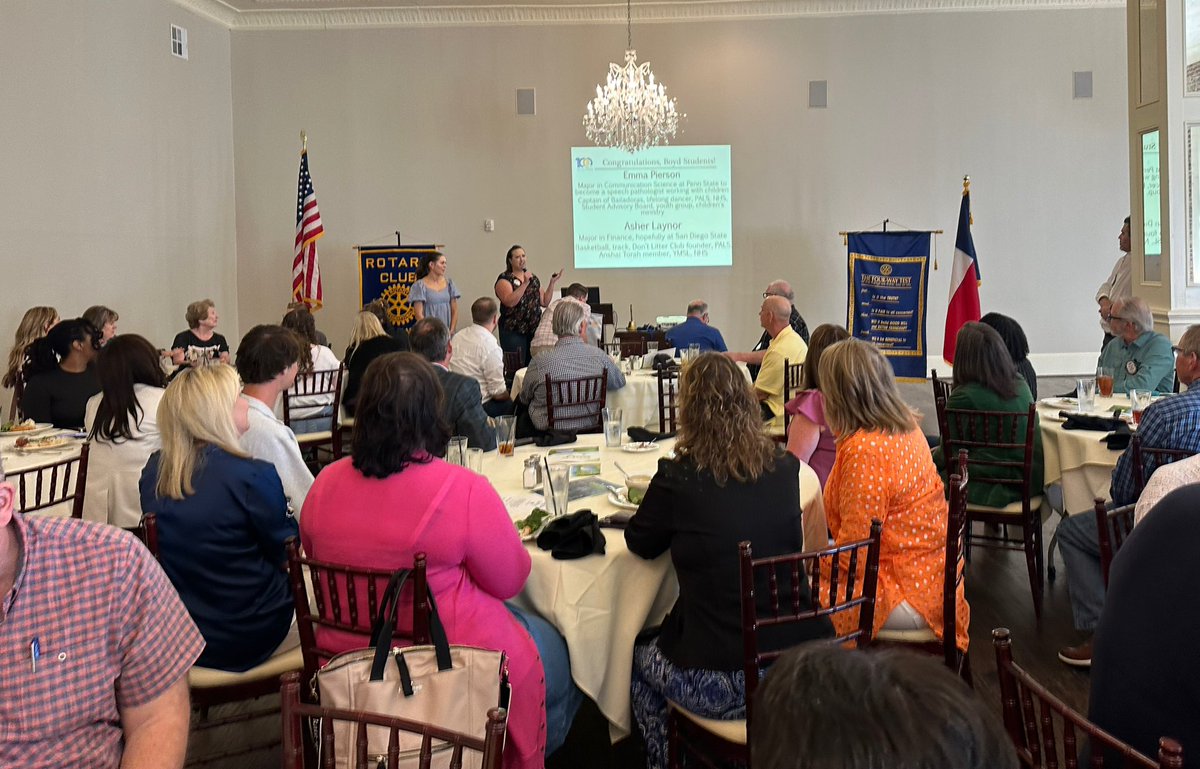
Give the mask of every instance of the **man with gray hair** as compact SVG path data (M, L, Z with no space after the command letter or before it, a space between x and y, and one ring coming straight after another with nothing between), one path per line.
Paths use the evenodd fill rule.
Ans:
M1153 318L1144 300L1138 297L1113 300L1107 321L1114 336L1103 349L1097 365L1112 370L1114 392L1125 394L1131 389L1144 389L1170 393L1173 389L1173 370L1174 362L1170 340L1153 329Z
M561 302L555 309L552 319L552 327L558 341L550 351L534 357L527 369L519 399L528 405L530 420L536 430L544 431L548 429L545 380L548 374L553 380L565 380L606 374L608 391L618 390L625 385L625 378L609 356L601 348L587 343L586 316L588 312L587 306L577 302ZM568 406L561 411L565 419L556 419L555 429L570 431L573 426L584 426L597 412L598 406Z
M762 295L764 299L771 297L781 297L786 299L790 305L789 324L807 346L809 339L809 331L803 318L799 313L794 304L795 295L789 283L783 280L775 280L770 283ZM726 353L732 360L747 363L752 377L756 379L761 365L772 337L765 331L750 353Z
M439 318L426 317L414 324L409 334L413 352L423 357L432 363L443 391L442 415L453 435L467 436L469 447L490 451L496 447L496 433L488 426L488 417L483 408L480 386L477 381L467 376L450 371L448 367L453 351L448 328Z
M574 302L586 308L586 325L587 335L584 340L589 344L598 345L602 332L599 316L591 314L591 309L587 302L588 290L586 286L576 282L563 289L562 296L551 301L544 311L531 343L531 357L552 350L556 344L558 338L553 329L553 314L557 307L563 302Z
M686 349L692 344L698 344L701 351L727 352L727 348L720 331L709 324L708 304L701 299L691 300L687 308L687 317L684 322L667 332L667 339L676 350L677 358L681 349Z

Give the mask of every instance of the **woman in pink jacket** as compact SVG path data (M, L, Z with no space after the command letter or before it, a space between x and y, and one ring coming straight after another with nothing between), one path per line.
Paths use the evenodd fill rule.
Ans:
M431 365L412 353L392 353L374 360L367 369L358 400L352 457L331 464L317 476L301 512L301 540L305 551L311 558L361 567L395 569L411 565L416 552L426 552L429 584L451 643L503 650L508 656L512 690L504 762L506 769L543 767L545 755L561 745L582 696L571 681L565 642L553 627L540 618L504 604L522 589L532 563L500 498L485 478L442 460L450 433L439 417L440 386ZM318 638L323 647L339 651L366 646L365 637L327 630Z

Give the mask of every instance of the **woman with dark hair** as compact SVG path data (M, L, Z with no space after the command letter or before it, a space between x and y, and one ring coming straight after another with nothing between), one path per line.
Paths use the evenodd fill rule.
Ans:
M324 468L309 491L301 515L301 542L311 558L359 567L390 570L410 566L417 551L426 553L429 587L435 597L451 643L505 650L514 694L510 705L504 767L542 768L545 756L562 744L581 697L571 681L565 642L553 627L540 618L504 604L522 589L532 564L503 503L486 478L442 460L450 434L440 416L443 394L432 365L414 353L390 353L371 362L359 392L352 455ZM317 629L321 647L338 651L364 646L364 637L333 630Z
M89 399L101 389L92 364L99 349L99 334L93 326L81 317L60 322L44 337L38 339L29 346L27 362L24 371L25 387L21 408L26 417L39 422L49 422L60 428L78 429L84 425L86 405Z
M297 334L307 344L311 358L311 368L301 374L301 379L308 378L310 384L315 376L310 372L335 370L340 367L340 362L330 348L318 343L314 316L306 307L291 309L284 317L281 325ZM289 404L290 426L293 432L298 435L329 429L329 418L332 414L333 393L296 396Z
M809 344L800 384L801 391L785 405L785 411L792 415L787 438L787 449L800 460L808 464L817 475L823 487L833 466L836 455L836 441L825 420L824 411L824 399L820 390L819 367L820 358L827 347L850 336L844 327L831 324L822 324L813 331Z
M1036 373L1028 359L1029 346L1025 333L1019 323L1011 317L999 313L991 312L983 316L979 322L989 326L996 330L1000 336L1017 371L1025 380L1034 399L1037 400L1037 382Z
M957 337L952 389L946 404L949 409L1026 413L1034 399L1025 382L1016 372L1005 344L996 329L982 323L967 323L960 330ZM1022 479L1022 449L979 448L972 451L972 459L1010 461L1018 464L1014 467L972 466L968 495L969 502L990 507L1003 507L1021 499L1020 488L1014 485L989 482L996 479L1017 480ZM1043 456L1041 435L1035 409L1032 493L1039 493L1043 486ZM945 459L942 448L934 451L934 461L945 476ZM1024 436L1025 420L1020 419L1018 436ZM952 421L948 428L953 433L955 426Z
M554 273L547 287L542 289L538 277L526 269L527 260L524 248L519 245L513 245L506 254L506 271L498 276L494 288L496 296L500 303L499 340L503 351L522 350L526 364L530 359L530 346L541 318L542 308L547 307L553 298L554 286L562 276L563 268Z
M408 300L414 311L417 321L427 317L439 318L453 334L456 328L458 314L457 300L461 295L455 286L453 281L447 277L447 261L445 255L432 251L421 258L416 275L417 279L411 287Z
M657 472L624 535L630 551L649 560L669 551L679 582L679 595L657 638L634 647L632 699L635 718L645 740L648 768L666 767L666 715L668 699L703 717L726 720L745 718L737 544L749 539L758 558L803 550L799 488L800 460L783 450L763 431L757 402L736 364L719 353L705 353L682 370L679 393L680 423L673 459L660 459ZM833 635L829 620L823 619L766 630L760 636L765 649L777 649ZM812 606L807 589L798 599L802 606Z
M149 341L140 336L127 334L113 337L98 356L95 367L102 391L87 402L85 422L91 443L89 459L89 480L82 513L85 519L127 528L137 526L142 514L138 485L142 470L153 452L162 448L157 422L157 412L166 384L158 351Z

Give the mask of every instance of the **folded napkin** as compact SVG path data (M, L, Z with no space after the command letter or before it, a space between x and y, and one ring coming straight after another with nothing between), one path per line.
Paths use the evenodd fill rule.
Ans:
M663 433L654 432L638 426L632 426L627 429L627 434L633 441L640 442L652 442L675 437L676 432L670 431Z
M573 443L578 439L574 433L556 430L551 430L535 438L534 443L540 447L549 447Z
M1116 418L1097 417L1078 413L1063 411L1058 415L1066 419L1062 429L1071 430L1088 430L1109 432L1120 430L1123 426L1128 433L1128 426L1121 420Z
M585 509L552 520L544 527L537 539L537 544L540 549L550 551L553 558L557 560L579 559L593 554L605 555L606 541L597 517L592 511Z
M1122 421L1120 425L1112 432L1105 436L1104 440L1108 449L1115 451L1123 451L1128 447L1132 437L1132 433L1128 425Z

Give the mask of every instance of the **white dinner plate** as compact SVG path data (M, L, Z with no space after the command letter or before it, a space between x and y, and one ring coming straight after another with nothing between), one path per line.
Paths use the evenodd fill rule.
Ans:
M4 431L0 429L0 437L18 437L39 435L54 429L53 423L35 423L34 427L29 429L13 430Z
M617 491L610 491L608 497L609 501L615 506L623 509L632 510L638 510L638 505L629 501L626 488L622 488Z
M621 449L626 452L631 453L643 453L657 450L660 447L654 442L635 442L622 445Z
M39 452L49 452L66 450L75 444L71 439L64 437L56 437L43 443L16 447L16 451L20 453Z
M1074 410L1078 403L1076 398L1065 397L1044 398L1039 403L1047 407L1070 410Z
M1042 420L1061 423L1065 423L1066 418L1062 416L1056 411L1041 414L1040 417Z

